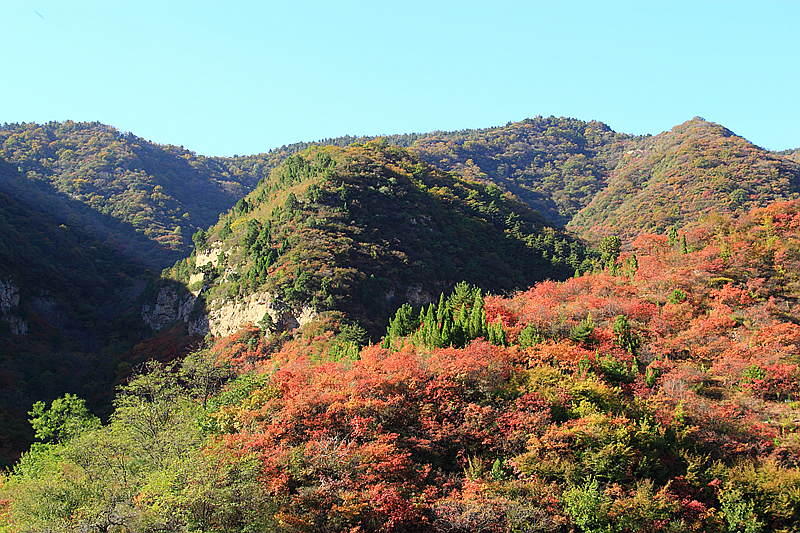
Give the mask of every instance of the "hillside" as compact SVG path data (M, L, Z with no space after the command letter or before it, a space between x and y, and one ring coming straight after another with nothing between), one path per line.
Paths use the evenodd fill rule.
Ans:
M5 124L0 130L4 193L8 214L7 260L0 265L3 281L19 288L25 306L48 291L58 294L60 321L44 320L69 337L80 338L94 355L105 350L110 365L146 358L147 349L121 354L153 332L131 314L123 340L112 349L106 343L119 336L98 309L118 311L134 302L124 294L140 294L147 267L158 270L193 252L192 235L203 229L195 254L173 268L171 276L192 290L202 292L192 320L228 304L244 306L253 295L271 293L284 311L274 321L293 320L304 312L340 312L380 336L390 314L405 301L422 304L463 280L502 294L546 278L563 279L596 266L601 257L587 252L574 234L595 242L611 234L622 236L626 245L642 231L665 232L668 227L689 228L712 216L737 213L797 194L797 150L771 154L720 126L697 118L660 135L637 138L615 133L602 123L551 117L538 117L496 128L380 137L345 137L283 146L262 154L229 158L205 158L180 147L158 145L98 123ZM9 345L26 361L61 352L47 341L20 349L21 336L15 335ZM157 351L174 354L183 341L167 327ZM154 306L160 291L148 281L144 305ZM130 368L122 364L122 373L109 370L103 379L107 385ZM85 383L64 375L74 391ZM504 194L508 190L542 216ZM455 180L425 162L463 177ZM573 236L557 228L566 222ZM14 407L21 420L26 407ZM167 336L178 344L168 348Z
M47 182L66 197L79 200L99 214L95 224L120 235L119 240L136 257L159 269L192 252L190 235L209 226L285 159L312 146L344 146L378 139L390 145L410 148L424 161L442 170L455 172L466 180L494 184L518 197L550 222L594 241L619 230L630 236L641 230L657 230L692 223L711 212L739 212L796 194L799 166L796 151L773 153L759 148L721 126L696 118L659 135L638 137L617 133L601 122L551 117L536 117L494 128L365 137L348 136L286 145L261 154L228 158L204 157L180 147L158 145L99 123L6 124L0 130L0 155L19 168L28 179Z
M495 186L465 181L427 165L409 151L381 140L346 147L317 147L288 158L274 172L209 230L195 235L198 248L188 261L179 261L170 274L193 290L202 289L207 308L213 310L227 300L242 300L255 292L269 292L293 308L310 304L316 311L337 310L362 323L373 334L381 330L391 312L404 302L425 303L461 279L495 292L508 292L547 278L565 279L588 259L583 245Z
M763 207L774 201L797 198L800 193L800 164L786 157L763 150L719 125L695 118L664 133L631 142L618 165L609 176L606 186L596 194L589 204L568 223L568 228L589 239L597 239L612 234L633 238L641 230L662 232L671 226L684 227L695 224L704 217L721 213L742 213L754 207Z
M209 158L197 155L181 147L159 145L99 123L76 123L69 121L43 124L6 124L0 127L0 156L16 167L29 181L46 183L65 198L80 201L96 214L91 225L114 234L129 256L159 270L191 252L191 235L199 228L206 228L216 221L220 212L227 210L269 172L271 165L269 155L232 158Z
M366 138L347 137L284 146L256 156L210 159L174 146L160 146L100 124L5 125L0 130L0 418L0 459L13 460L30 443L34 432L26 422L32 403L76 392L96 414L109 415L112 390L151 359L187 366L171 393L188 408L170 434L196 453L241 453L217 447L219 431L264 455L244 468L267 468L290 487L266 487L232 462L230 475L265 499L241 515L314 524L332 517L349 527L401 529L412 519L438 530L475 529L480 512L498 531L529 519L556 529L580 524L569 495L592 490L591 478L605 486L600 509L615 520L648 497L659 505L639 525L725 531L741 483L749 483L741 512L784 530L798 512L794 502L779 515L764 503L773 493L756 478L766 472L796 484L797 442L796 303L800 296L797 201L799 177L797 151L767 152L720 126L697 118L656 136L632 137L615 133L602 123L539 117L497 128ZM295 396L346 395L348 419L370 418L372 371L386 378L379 391L410 390L402 424L384 412L371 430L342 426L334 436L303 429L289 437L279 431ZM314 475L333 475L312 450L341 444L355 450L355 467L335 480L347 489L331 492ZM208 329L218 337L211 356L233 366L232 374L217 374L216 363L181 359ZM126 488L159 503L158 464L143 467ZM371 455L379 447L407 467L402 482L371 470ZM639 433L615 441L603 431L654 420L660 425L641 442ZM147 463L121 439L123 414L107 419L118 435L88 433ZM315 379L361 383L359 390L318 388ZM437 398L452 401L453 413L421 414ZM333 498L315 512L301 493ZM299 455L309 478L283 459L287 452ZM694 505L695 514L676 511L676 501ZM597 444L575 445L589 434L601 435ZM169 502L189 517L187 499ZM322 399L313 412L340 409ZM30 484L48 480L22 468ZM608 461L628 464L626 472L612 471ZM274 438L276 448L259 448L262 438ZM164 280L151 273L171 263ZM262 396L276 401L263 412ZM246 307L258 312L231 318ZM215 396L228 378L232 388ZM592 252L582 239L600 243Z
M0 461L14 457L30 445L33 435L27 423L27 412L34 401L54 398L69 390L89 400L93 408L108 410L114 382L118 376L119 357L149 333L140 319L141 299L147 299L156 277L146 266L122 253L113 234L101 234L94 225L95 217L81 202L65 200L45 183L35 184L18 173L15 167L0 158L0 338L0 423L5 430L0 435Z
M691 232L674 235L642 234L608 268L560 282L545 281L506 297L485 297L465 285L430 306L423 322L397 326L407 316L402 307L391 323L389 341L343 355L340 343L352 334L329 323L309 323L293 337L266 338L253 328L221 340L170 368L151 365L119 391L110 423L101 426L74 397L39 409L34 419L42 441L0 485L0 499L7 501L0 522L12 531L123 527L139 531L202 529L209 531L489 531L732 532L797 531L800 520L800 410L798 376L800 269L800 202L794 200L700 223ZM425 334L435 328L443 333L454 309L503 332L457 347Z
M555 224L564 226L605 187L608 175L615 167L632 137L614 132L606 125L597 121L588 122L560 117L535 117L501 127L453 132L436 132L420 137L413 142L412 147L426 162L443 169L456 172L466 179L493 183L512 193Z

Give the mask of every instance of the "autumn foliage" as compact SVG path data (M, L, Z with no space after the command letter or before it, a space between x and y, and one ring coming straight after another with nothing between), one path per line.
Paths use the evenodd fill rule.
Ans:
M220 381L197 414L203 440L183 448L195 469L165 485L157 468L138 485L131 509L152 519L154 508L185 521L171 526L159 521L160 530L201 529L197 502L186 495L205 481L205 466L215 465L226 491L206 489L205 531L233 530L227 524L254 523L266 531L719 531L796 531L800 522L800 437L797 420L800 416L798 279L800 202L784 202L734 218L709 218L691 231L641 236L628 244L608 267L560 282L546 281L506 297L491 295L469 301L485 313L480 323L502 327L505 342L493 343L479 335L464 345L438 345L419 332L439 321L436 308L399 312L387 328L387 341L343 353L344 332L352 333L344 315L332 315L296 333L266 337L253 327L206 349L211 361L230 366L233 378ZM29 465L7 477L2 488L10 530L22 530L23 500L42 480ZM61 450L62 483L87 467ZM187 376L182 383L186 401L198 405L197 384ZM233 489L246 485L249 500ZM64 523L80 523L78 512Z

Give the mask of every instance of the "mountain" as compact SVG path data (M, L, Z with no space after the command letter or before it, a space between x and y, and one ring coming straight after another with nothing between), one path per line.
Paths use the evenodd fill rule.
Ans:
M366 138L347 137L285 146L253 157L205 158L178 147L157 145L99 124L4 125L0 158L0 425L0 454L11 461L33 439L39 440L0 479L0 530L263 531L795 531L800 520L800 358L800 259L797 151L766 152L719 125L696 118L656 136L634 137L615 133L602 123L539 117L497 128ZM600 243L593 252L583 239Z
M268 337L253 327L221 339L171 365L148 364L117 392L114 415L101 425L74 396L36 407L31 417L41 440L0 483L0 527L13 532L103 530L157 531L462 532L551 531L666 532L797 531L800 518L800 383L798 373L800 270L800 201L794 200L701 221L687 233L642 234L606 268L558 282L551 279L506 296L485 296L461 283L450 296L430 305L421 323L400 307L384 342L343 353L341 347L354 332L329 322L310 322L290 336ZM343 151L305 151L299 158L329 169L316 154L327 154L363 179L359 160L380 173L380 159L403 170L411 155L372 145ZM454 308L472 324L490 325L497 334L454 345L425 332L448 330ZM303 168L298 158L274 174L274 184Z
M800 195L800 164L786 157L762 149L719 125L695 118L664 133L632 142L608 179L607 184L566 226L586 238L595 239L615 233L623 237L631 237L642 230L662 232L671 226L681 227L694 224L703 217L721 213L742 213L754 207L763 207L777 200L795 199Z
M558 117L537 117L499 127L445 132L359 137L350 136L286 145L257 155L226 158L200 156L181 147L158 145L99 123L6 124L0 130L0 154L31 179L49 183L65 196L81 201L100 215L97 224L116 234L132 255L159 269L192 252L190 235L215 223L220 215L251 190L285 159L312 146L344 146L376 140L412 150L424 161L442 170L455 172L466 180L491 183L515 195L553 224L564 227L594 241L621 229L626 234L693 222L712 211L741 212L797 193L797 151L774 153L759 148L721 126L696 118L659 135L638 137L613 132L605 123Z
M551 117L537 117L501 127L455 132L436 132L415 137L410 147L424 160L442 169L453 171L466 178L494 184L514 194L551 221L590 241L596 242L609 235L631 238L643 231L663 231L672 226L681 227L694 224L703 217L722 213L742 213L755 207L763 207L776 200L796 198L800 190L800 161L797 150L769 153L723 127L698 117L657 135L637 137L615 133L603 123Z
M316 147L289 157L207 232L195 234L198 248L188 261L179 261L169 274L195 291L201 290L207 309L214 310L227 301L240 301L257 292L269 293L295 309L308 304L316 310L337 310L362 323L373 334L379 332L394 309L404 302L427 303L462 279L493 292L508 292L547 278L563 279L571 275L589 259L582 244L494 185L467 181L427 165L409 150L378 140L343 148L332 146Z
M269 155L231 158L209 158L197 155L181 147L159 145L99 123L77 123L69 121L43 124L6 124L0 127L0 155L17 168L27 179L47 184L64 197L81 202L97 214L92 224L114 234L130 255L160 270L191 251L191 234L214 223L219 215L255 186L271 167Z
M457 173L466 179L493 183L514 194L553 223L564 226L606 186L607 177L616 166L627 146L635 138L614 132L606 125L597 121L588 122L560 117L535 117L501 127L453 132L436 132L420 137L413 142L412 148L423 159L434 166Z
M12 410L20 422L42 376L53 370L52 357L96 360L89 366L77 362L50 385L40 385L48 398L69 390L87 396L96 408L109 398L110 385L152 354L167 359L177 356L189 330L198 334L215 323L228 321L227 333L247 321L258 323L269 314L274 329L296 325L317 313L338 313L364 326L375 340L383 333L388 317L403 303L425 304L463 279L492 292L507 293L546 278L562 279L597 267L602 255L588 252L580 239L597 242L611 235L621 236L626 247L641 232L693 227L710 217L738 213L797 195L798 151L775 153L762 150L721 126L697 118L656 136L635 137L617 133L601 122L537 117L495 128L374 137L344 137L283 146L261 154L228 158L203 157L181 147L159 145L99 123L4 124L0 129L0 150L6 226L4 261L0 267L6 302L3 337L11 370L7 391L18 391L14 381L19 377L21 399ZM172 288L152 275L171 264L170 277L183 283ZM102 378L91 377L102 366Z

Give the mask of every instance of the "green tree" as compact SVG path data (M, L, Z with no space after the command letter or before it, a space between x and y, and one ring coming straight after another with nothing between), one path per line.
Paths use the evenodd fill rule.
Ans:
M391 319L387 329L387 333L381 344L385 348L391 347L394 340L412 333L416 330L419 325L417 319L414 315L412 307L409 303L404 303L397 311L393 319Z
M671 226L669 229L668 234L668 243L670 246L674 246L678 242L678 238L679 236L677 228L675 226Z
M563 496L564 510L578 528L585 533L610 533L612 530L608 520L608 513L611 503L611 499L601 491L597 480L593 478L581 486L574 486L567 490Z
M207 247L207 235L201 227L197 232L193 234L192 239L196 247L200 251L204 251Z
M70 393L52 401L49 410L44 402L40 401L35 403L29 413L31 417L30 422L35 432L35 437L46 443L60 443L65 442L85 431L98 428L100 424L99 419L88 411L84 400Z
M598 246L598 250L601 255L601 263L606 264L610 261L615 261L619 255L621 250L621 239L617 236L608 236L603 239Z
M615 343L622 348L626 350L633 355L636 356L641 340L636 332L632 330L632 326L626 316L618 314L613 325L613 331L615 339Z
M729 489L722 491L720 497L721 511L728 525L728 531L732 533L760 533L763 529L763 524L758 518L754 509L754 503L745 498L743 492L739 489Z

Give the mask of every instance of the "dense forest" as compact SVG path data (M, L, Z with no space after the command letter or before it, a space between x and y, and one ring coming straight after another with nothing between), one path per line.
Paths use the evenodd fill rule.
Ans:
M616 133L600 122L538 117L496 128L374 137L346 137L284 146L258 155L210 159L180 147L157 145L98 123L5 124L0 130L0 396L0 451L7 469L0 474L0 531L278 531L565 532L798 531L800 522L800 233L800 168L796 151L767 152L718 125L696 118L658 135L637 137ZM189 335L225 305L245 305L258 293L307 321L279 324L267 313L230 335ZM144 315L157 306L174 306L173 322L154 326Z
M64 202L46 183L34 188L9 164L0 158L0 340L0 423L4 429L0 437L0 464L17 455L29 445L32 433L26 419L31 403L44 398L53 398L67 391L78 393L96 408L109 403L117 374L118 356L135 345L146 331L138 310L157 277L144 266L120 251L111 236L101 234L92 228L93 213L88 215L80 202Z
M585 208L567 226L589 239L615 234L631 237L642 230L663 231L670 226L693 223L704 217L721 213L743 213L754 207L763 207L777 200L794 199L800 197L800 164L789 158L759 148L721 126L697 118L678 126L668 132L641 140L631 145L613 172L605 189L599 192Z
M198 156L182 147L158 145L99 123L67 123L29 124L7 124L0 128L0 156L16 167L29 181L48 185L65 197L85 204L97 215L94 224L115 233L117 238L131 250L129 254L155 268L163 268L191 251L191 234L199 228L206 228L217 220L219 213L227 209L251 189L271 168L267 155L229 158L209 158Z

